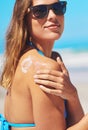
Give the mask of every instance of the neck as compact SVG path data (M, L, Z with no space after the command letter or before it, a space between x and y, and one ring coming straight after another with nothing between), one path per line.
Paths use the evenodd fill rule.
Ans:
M39 50L43 52L45 56L50 57L51 57L52 50L54 43L55 42L47 41L46 42L44 41L45 42L41 41L41 43L32 41Z

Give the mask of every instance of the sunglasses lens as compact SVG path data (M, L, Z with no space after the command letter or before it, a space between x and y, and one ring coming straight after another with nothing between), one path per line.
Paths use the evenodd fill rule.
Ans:
M52 7L53 10L56 15L64 15L66 11L66 2L60 2L53 4Z
M40 5L38 6L34 6L32 9L34 17L40 19L46 16L47 14L47 7L44 5Z

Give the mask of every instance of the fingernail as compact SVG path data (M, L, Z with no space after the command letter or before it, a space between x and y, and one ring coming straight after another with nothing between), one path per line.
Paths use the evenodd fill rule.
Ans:
M57 57L57 60L60 60L60 57Z
M33 80L37 83L39 81L36 79Z
M41 88L44 88L44 86L42 85L38 86Z

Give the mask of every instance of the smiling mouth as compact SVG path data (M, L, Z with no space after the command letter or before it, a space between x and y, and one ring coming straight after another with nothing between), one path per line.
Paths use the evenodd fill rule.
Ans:
M60 30L61 25L59 25L53 24L55 25L50 25L45 27L46 30L49 30L55 32L59 32Z

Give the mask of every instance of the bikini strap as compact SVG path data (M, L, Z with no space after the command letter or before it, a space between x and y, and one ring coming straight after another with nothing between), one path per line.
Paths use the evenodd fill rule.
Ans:
M28 42L26 43L32 47L37 50L40 55L44 56L44 53L40 50L37 48L35 44L31 42Z
M31 123L32 124L20 124L16 123L18 124L9 122L2 116L4 115L0 114L0 130L9 130L10 127L14 127L18 128L25 127L35 127L35 124Z

